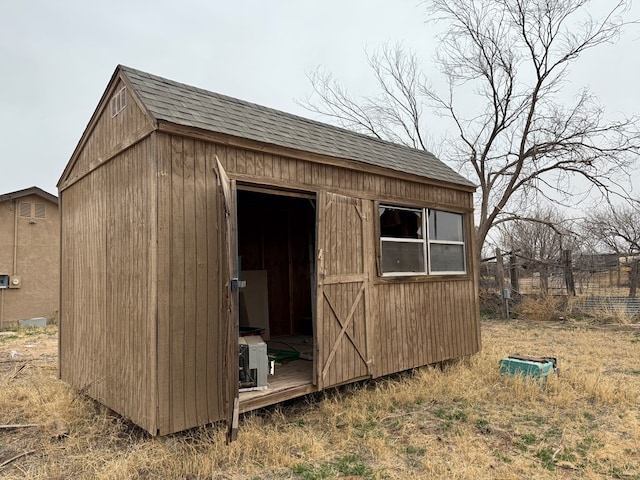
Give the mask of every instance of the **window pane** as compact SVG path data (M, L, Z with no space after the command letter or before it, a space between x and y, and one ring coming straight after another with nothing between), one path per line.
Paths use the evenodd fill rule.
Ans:
M401 209L385 206L381 206L379 211L380 219L380 227L381 237L409 238L418 239L423 238L422 233L422 210Z
M429 220L429 238L433 240L448 241L463 241L462 216L461 214L454 213L435 210L429 210L428 216Z
M431 272L465 272L464 257L464 247L461 245L433 244L430 244L430 252Z
M425 269L424 258L423 243L419 242L404 242L382 241L382 269L384 273L395 272L417 272L424 273Z

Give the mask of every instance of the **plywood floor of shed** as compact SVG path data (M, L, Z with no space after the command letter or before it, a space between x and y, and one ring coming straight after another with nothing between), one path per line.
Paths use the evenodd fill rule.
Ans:
M239 402L240 412L245 412L277 403L304 395L310 393L315 392L318 388L312 383L313 371L313 362L308 360L299 359L283 364L275 364L275 375L268 375L268 388L264 390L241 392L239 395Z

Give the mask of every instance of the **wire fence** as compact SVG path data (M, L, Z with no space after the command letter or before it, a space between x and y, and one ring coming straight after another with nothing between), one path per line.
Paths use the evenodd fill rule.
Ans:
M514 306L527 297L542 296L566 297L565 305L570 298L572 305L580 305L585 311L604 310L622 310L633 316L640 315L640 299L636 298L636 291L638 284L640 258L634 257L626 257L615 254L577 254L567 250L563 251L560 258L541 261L528 258L516 251L503 252L496 248L496 256L480 261L479 281L483 308L490 310L501 310L506 317L508 305Z

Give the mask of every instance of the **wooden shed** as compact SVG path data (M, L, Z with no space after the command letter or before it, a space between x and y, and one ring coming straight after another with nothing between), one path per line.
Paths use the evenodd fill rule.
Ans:
M118 66L59 182L61 228L60 377L153 434L165 434L224 420L232 427L237 414L338 385L397 372L478 352L480 345L478 290L474 258L473 199L474 185L427 152L416 150L151 75L123 66ZM239 392L239 324L262 331L269 349L299 351L300 359L276 365L266 388Z

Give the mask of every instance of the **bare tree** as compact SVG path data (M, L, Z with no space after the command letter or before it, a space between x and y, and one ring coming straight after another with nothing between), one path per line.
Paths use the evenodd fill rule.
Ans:
M630 267L629 278L629 297L635 297L637 288L640 281L640 202L633 203L616 206L610 205L589 214L583 226L583 236L589 236L598 245L625 258Z
M537 208L529 218L519 219L500 225L499 229L501 238L501 242L506 249L510 249L518 260L520 265L528 270L530 274L535 273L539 274L541 290L545 293L549 293L549 278L554 268L560 269L563 249L572 249L575 236L570 227L569 221L551 206Z
M588 0L426 0L429 19L446 23L446 31L440 38L437 63L449 86L444 96L428 85L415 55L402 47L384 47L368 58L381 92L371 97L354 97L328 73L319 70L309 76L315 93L303 104L310 110L330 117L344 126L381 138L404 143L417 148L427 148L425 111L434 111L449 118L457 134L448 147L445 159L466 167L469 177L479 184L477 212L478 220L476 252L480 252L490 230L497 225L521 217L537 199L553 197L553 202L576 202L574 181L578 176L585 180L589 190L608 196L613 192L627 196L623 185L640 150L639 117L606 120L603 108L587 89L583 89L574 100L563 105L560 93L566 90L569 67L587 50L616 41L626 23L623 17L629 6L629 0L618 0L603 18L595 19L588 15Z

